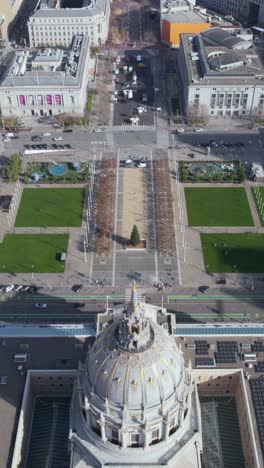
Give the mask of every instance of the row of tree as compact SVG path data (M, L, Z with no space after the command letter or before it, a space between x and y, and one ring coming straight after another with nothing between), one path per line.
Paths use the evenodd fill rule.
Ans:
M173 200L170 181L170 172L168 160L153 160L153 179L155 190L154 194L155 200L155 209L156 231L156 247L158 252L169 255L175 255L176 251L175 233L174 226Z

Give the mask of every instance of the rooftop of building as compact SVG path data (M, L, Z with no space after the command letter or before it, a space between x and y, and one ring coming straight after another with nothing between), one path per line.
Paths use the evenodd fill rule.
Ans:
M0 419L4 415L5 425L0 428L1 447L0 452L0 466L8 466L7 460L13 431L17 423L17 418L20 408L22 395L24 390L25 380L27 369L77 369L77 364L79 360L84 362L89 344L94 340L95 333L90 334L91 324L87 329L83 327L90 338L76 336L79 328L74 326L56 327L59 331L64 330L64 335L53 337L37 335L39 337L12 337L11 333L8 337L0 338L0 346L1 368L0 379L6 377L6 384L0 386ZM264 347L264 324L231 324L221 325L217 324L179 324L176 329L176 344L181 347L186 362L192 361L193 369L199 370L196 364L196 359L201 357L215 359L215 354L218 350L218 342L231 343L236 342L238 351L235 351L235 362L229 363L216 362L212 369L223 371L227 369L235 371L241 369L254 380L264 373L256 372L255 363L251 366L239 357L239 353L257 353L257 361L264 361L264 351L255 351L255 343L261 343ZM22 372L18 370L18 364L14 363L14 355L18 353L25 353L29 354L29 360L23 366ZM207 330L207 336L201 335L197 330ZM186 330L191 330L195 336L187 336ZM198 354L204 348L208 354ZM256 336L252 336L252 328L254 328ZM239 336L239 331L243 331L243 335ZM209 367L207 366L199 368L203 370ZM207 343L196 343L202 340ZM21 335L23 326L19 328ZM31 329L36 332L36 326ZM218 333L217 337L211 333ZM43 330L50 329L46 326ZM29 349L24 349L27 344ZM224 333L229 330L229 334Z
M264 81L264 68L262 62L255 49L252 42L244 41L243 45L243 39L234 36L223 30L224 35L218 31L214 31L212 37L209 29L203 33L198 35L192 34L181 34L181 46L187 70L188 84L195 84L200 86L217 83L234 85L240 83L245 86L251 84L258 84L263 87L262 81ZM210 46L208 42L215 44Z
M162 18L172 23L207 23L207 20L201 15L191 10L186 10L188 11L180 11L163 13Z
M59 47L39 49L16 50L13 54L4 74L0 85L1 87L50 86L74 86L79 85L82 78L82 74L88 45L88 37L79 34L74 36L70 48Z
M52 18L66 18L81 17L79 18L87 17L91 17L96 15L103 14L105 10L106 4L109 0L84 0L81 8L55 8L53 4L49 1L42 2L40 7L29 19L29 23L34 22L35 19L39 19L41 18L45 19Z

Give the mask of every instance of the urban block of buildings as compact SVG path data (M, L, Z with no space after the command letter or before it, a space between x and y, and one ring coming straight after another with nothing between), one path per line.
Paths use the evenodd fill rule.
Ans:
M213 11L218 12L224 15L231 16L241 22L247 26L264 26L264 0L202 0L198 3Z
M87 100L87 89L89 78L90 55L89 48L89 37L78 34L73 37L70 48L54 47L49 47L41 49L18 50L14 51L10 62L6 69L0 84L0 100L1 112L4 117L17 116L37 116L54 115L64 113L71 113L82 114Z
M72 38L75 34L83 34L89 37L91 46L96 46L102 44L107 40L110 14L110 0L84 0L82 8L61 8L49 2L41 3L39 8L35 12L29 19L28 23L29 41L31 47L48 46L55 46L59 45L68 47L71 44Z
M251 41L243 39L240 35L233 35L221 28L211 28L198 35L190 34L182 34L179 55L179 68L181 76L182 98L183 109L186 114L191 113L197 114L200 112L205 115L218 116L241 116L262 115L264 102L264 71L263 64Z
M186 0L161 0L160 6L161 22L161 37L163 42L174 48L178 48L180 44L180 33L192 33L197 34L209 27L208 18L199 13L195 12L193 9L196 1Z
M0 5L0 40L4 40L8 39L8 37L9 29L19 10L22 4L23 0L1 0Z

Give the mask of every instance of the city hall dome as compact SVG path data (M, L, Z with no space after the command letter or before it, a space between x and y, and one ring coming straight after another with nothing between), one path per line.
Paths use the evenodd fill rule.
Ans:
M192 458L196 459L194 440L201 443L197 423L197 401L191 376L191 369L186 367L181 349L176 343L173 336L174 322L165 309L137 300L136 284L133 284L130 304L108 310L97 319L97 337L89 350L84 364L80 364L76 384L74 388L71 409L71 430L70 439L74 449L74 466L79 467L79 460L85 461L87 467L103 466L106 460L113 466L138 466L142 463L152 467L161 465L176 466L174 462L178 459L181 464L185 459L185 446L189 450L188 441L192 440Z
M87 363L87 376L94 393L102 399L119 406L133 409L158 405L174 396L176 391L179 402L183 399L186 384L187 372L182 355L175 342L168 334L166 330L145 315L145 303L135 301L135 291L131 303L120 318L101 333L90 351Z

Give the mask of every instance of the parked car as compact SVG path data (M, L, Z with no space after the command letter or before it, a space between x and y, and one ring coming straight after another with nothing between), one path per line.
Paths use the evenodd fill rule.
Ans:
M139 168L146 168L147 165L145 161L140 161L137 166Z
M198 288L199 292L203 293L203 294L209 290L209 286L201 286Z
M60 136L58 137L54 137L53 140L56 141L62 141L62 137Z
M16 292L21 291L21 290L23 287L23 285L16 285L13 290Z
M51 136L51 133L47 132L46 132L42 134L45 138L46 137Z
M29 294L33 293L34 291L34 287L29 287L27 291Z
M70 144L66 144L65 147L69 149L73 148L72 147Z
M185 131L185 129L183 128L179 128L175 131L178 133L184 133Z
M9 292L13 290L15 286L11 284L9 285L4 288L4 292L8 293Z
M82 289L82 285L78 284L74 285L73 284L72 290L77 293Z
M21 292L25 292L28 291L29 287L30 286L23 286L23 289L22 287Z
M204 129L199 127L197 128L196 128L193 130L197 133L201 133L204 132Z
M37 308L47 308L47 304L45 303L36 303L35 306Z

